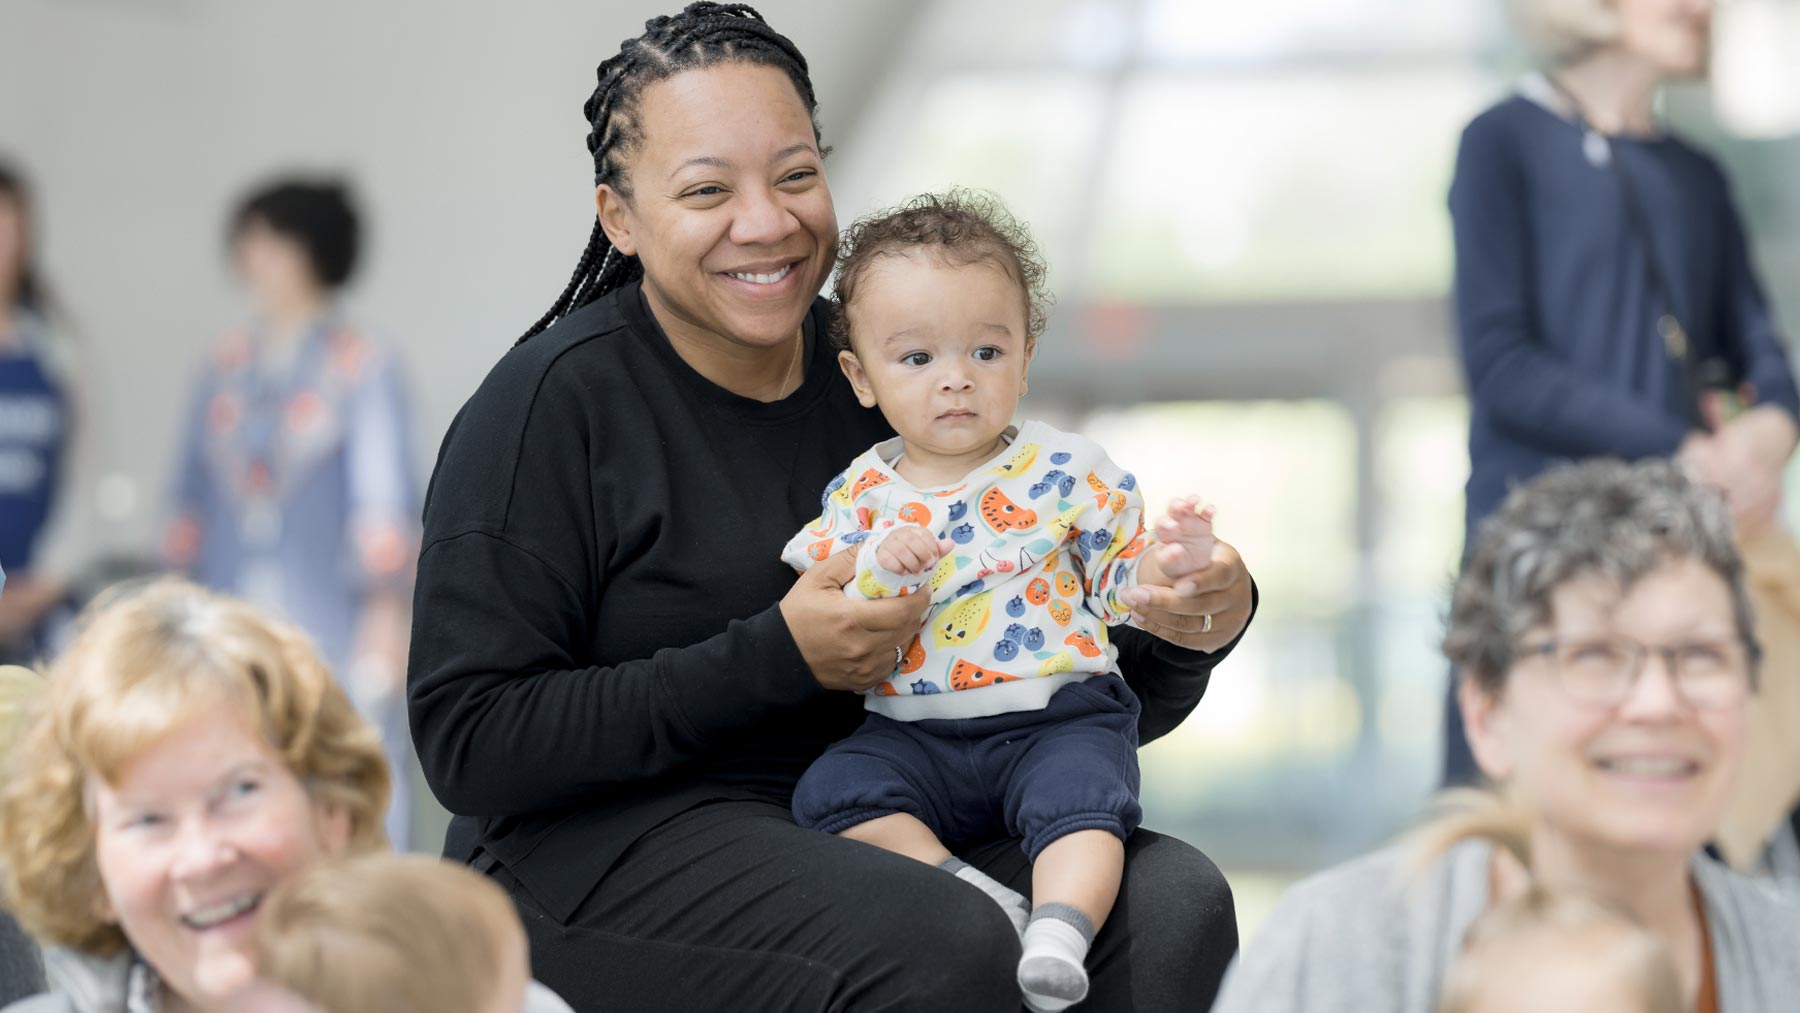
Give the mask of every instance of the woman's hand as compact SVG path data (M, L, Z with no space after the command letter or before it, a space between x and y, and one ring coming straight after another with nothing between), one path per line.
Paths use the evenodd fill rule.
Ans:
M1762 405L1750 409L1724 424L1713 438L1717 454L1716 477L1724 489L1727 503L1739 528L1750 531L1771 521L1780 505L1782 476L1800 433L1793 418L1783 409L1774 405Z
M896 666L896 648L904 648L920 631L931 597L928 592L875 600L847 597L843 588L856 578L855 552L841 552L814 566L802 575L779 604L780 611L813 676L825 689L861 692L889 678Z
M1210 652L1229 644L1244 628L1250 619L1252 598L1250 575L1236 549L1224 540L1215 540L1210 560L1200 569L1181 574L1168 574L1175 579L1173 588L1140 586L1124 592L1122 596L1132 606L1139 625L1149 633L1178 646ZM1171 514L1183 509L1194 511L1195 502L1183 500L1171 505ZM1162 528L1175 522L1165 517L1158 525L1159 537Z

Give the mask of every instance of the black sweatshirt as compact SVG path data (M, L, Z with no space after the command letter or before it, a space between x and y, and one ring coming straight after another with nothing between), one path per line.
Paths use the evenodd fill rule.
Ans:
M849 733L864 715L857 695L824 691L810 674L777 606L796 576L778 557L787 538L818 514L823 487L854 456L893 433L879 413L858 405L825 340L826 304L818 301L806 320L806 379L792 396L771 404L736 396L701 377L674 352L633 285L597 300L505 355L459 413L443 441L425 509L408 685L411 724L425 777L442 803L457 815L446 851L465 861L479 848L507 867L550 913L565 919L628 845L655 825L710 798L759 798L786 804L798 777L829 743ZM1113 633L1126 677L1142 700L1145 742L1173 728L1198 703L1220 653L1189 652L1123 626Z

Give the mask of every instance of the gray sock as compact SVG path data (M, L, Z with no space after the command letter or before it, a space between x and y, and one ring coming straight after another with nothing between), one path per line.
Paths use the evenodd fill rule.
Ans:
M1059 1013L1084 999L1088 993L1089 981L1084 965L1095 934L1093 923L1083 912L1068 904L1048 903L1039 906L1033 911L1023 937L1023 950L1017 978L1026 1006L1035 1013Z
M999 905L1013 924L1015 931L1022 936L1031 915L1029 904L1024 896L1012 890L961 859L952 856L939 863L938 867L979 888Z

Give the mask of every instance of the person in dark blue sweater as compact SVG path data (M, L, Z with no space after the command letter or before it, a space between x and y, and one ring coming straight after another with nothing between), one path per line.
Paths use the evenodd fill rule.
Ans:
M1666 80L1703 77L1707 67L1711 5L1662 0L1531 0L1517 4L1547 70L1524 79L1517 93L1479 115L1463 132L1449 201L1455 236L1455 311L1471 409L1466 543L1511 487L1559 462L1591 457L1676 457L1696 476L1722 488L1741 530L1766 524L1778 508L1781 471L1795 446L1800 402L1784 345L1754 271L1726 178L1710 157L1664 129L1653 114L1656 90ZM1454 785L1476 776L1453 700L1447 709L1445 780ZM1715 410L1725 389L1750 406L1727 421Z

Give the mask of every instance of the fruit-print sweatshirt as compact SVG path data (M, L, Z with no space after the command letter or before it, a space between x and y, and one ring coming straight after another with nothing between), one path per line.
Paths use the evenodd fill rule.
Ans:
M1120 670L1106 627L1128 621L1132 612L1118 594L1136 583L1139 562L1152 541L1143 524L1143 501L1134 477L1114 464L1096 443L1033 420L1007 432L1010 442L1000 453L951 486L921 490L899 475L894 466L904 449L899 437L882 442L857 457L824 491L821 516L789 540L781 558L802 571L840 551L857 551L857 579L845 593L874 599L928 590L933 606L891 677L865 694L865 708L897 720L960 719L1040 709L1065 684ZM879 544L906 525L920 526L955 545L924 580L889 571L876 559Z

